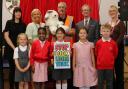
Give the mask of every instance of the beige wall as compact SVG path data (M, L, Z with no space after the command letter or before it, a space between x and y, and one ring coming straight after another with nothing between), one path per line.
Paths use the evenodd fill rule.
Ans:
M118 1L120 0L99 0L99 7L101 8L99 8L100 22L102 24L106 23L106 22L110 20L108 19L110 19L108 14L108 10L111 4L112 6L113 4L117 6L118 6Z
M7 19L8 20L12 18L12 15L8 10L5 4L5 1L7 0L3 0L2 13L2 30L4 30Z

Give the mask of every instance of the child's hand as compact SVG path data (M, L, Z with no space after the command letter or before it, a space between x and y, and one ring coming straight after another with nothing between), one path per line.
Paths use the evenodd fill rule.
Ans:
M31 67L32 69L33 74L35 71L35 66L33 64Z
M72 57L72 51L70 50L69 52Z
M28 67L26 67L22 70L24 70L25 73L28 69Z
M54 64L54 60L52 58L51 60L51 64L53 65Z
M24 69L20 69L20 72L25 72L25 70Z
M28 70L24 68L23 71L24 72L26 72Z

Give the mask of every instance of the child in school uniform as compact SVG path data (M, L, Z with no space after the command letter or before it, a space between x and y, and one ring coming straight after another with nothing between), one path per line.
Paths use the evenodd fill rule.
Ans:
M31 80L30 65L28 54L29 53L28 50L29 52L28 43L28 39L26 34L22 33L21 32L18 36L17 40L18 44L18 45L14 50L14 54L13 59L14 57L16 67L15 74L15 82L19 82L19 89L28 89L28 82L32 81Z
M112 29L110 25L109 24L105 24L101 26L101 32L100 30L102 37L101 39L97 41L95 49L95 53L96 53L97 60L96 64L98 72L98 89L103 89L104 83L102 82L106 81L106 89L113 89L113 80L114 70L114 66L115 60L118 54L118 49L117 45L115 41L111 39L110 34L111 36L111 29Z
M39 28L38 29L38 33L37 31L38 35L38 39L34 40L31 47L30 56L30 61L33 73L33 77L34 87L36 89L45 89L44 83L47 81L48 81L48 75L47 70L48 66L48 62L50 47L50 41L49 43L46 39L46 33L47 35L46 30L46 29L41 27Z
M91 86L93 86L97 85L97 74L95 66L95 62L94 53L93 48L94 50L94 44L88 41L87 38L88 34L87 33L87 29L85 28L81 28L79 31L79 41L73 44L73 84L75 87L79 87L79 89L90 89Z
M53 79L56 80L56 89L67 89L68 83L67 85L67 80L71 78L71 69L53 69L52 76ZM56 31L56 41L51 43L51 50L50 48L52 56L54 56L53 49L54 51L54 44L55 42L58 43L66 42L64 40L65 34L65 30L64 29L60 27L60 29L59 27ZM52 65L54 62L53 63L54 59L51 59Z

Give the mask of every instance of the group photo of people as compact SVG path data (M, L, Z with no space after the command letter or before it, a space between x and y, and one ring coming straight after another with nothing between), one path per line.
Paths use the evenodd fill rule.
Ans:
M3 56L7 61L9 66L8 69L8 84L4 82L3 85L7 85L8 87L7 89L127 89L124 84L124 60L125 50L124 37L127 33L127 27L124 21L119 18L119 6L112 3L108 8L107 13L110 19L101 24L99 20L100 16L96 14L98 13L98 8L96 7L98 4L93 7L91 7L95 4L82 3L77 9L77 13L73 16L71 13L76 10L74 5L74 7L70 7L71 4L67 3L66 0L60 0L56 3L51 3L52 7L52 4L56 4L56 8L51 8L44 11L46 13L42 13L44 7L50 7L46 5L38 7L30 8L31 4L36 2L36 0L24 0L15 0L17 1L21 1L19 6L14 6L11 19L8 19L2 32L4 44L4 52ZM46 2L43 2L43 0L39 0L39 1L38 5L42 5L40 3L47 3L53 0L46 0ZM73 1L69 3L74 3L78 0ZM3 78L6 74L4 72ZM26 5L22 4L26 2ZM69 7L72 8L70 11ZM5 89L7 88L0 88L1 89ZM93 0L89 1L93 2ZM69 11L71 12L69 15ZM94 0L95 1L99 0Z

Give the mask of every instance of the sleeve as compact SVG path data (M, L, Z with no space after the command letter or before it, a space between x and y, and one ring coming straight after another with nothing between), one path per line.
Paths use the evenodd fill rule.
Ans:
M118 47L115 41L114 43L114 55L116 60L118 53Z
M79 31L79 27L77 23L76 25L76 30L75 28L76 35L75 33L76 37L75 36L77 42L79 39L79 34L78 36Z
M51 47L51 43L49 41L48 51L48 55L49 61L51 58L51 53L50 55Z
M23 23L23 31L25 34L26 30L26 25L27 24Z
M72 48L76 48L76 43L74 43L72 47Z
M5 27L4 32L8 32L10 28L10 23L11 22L7 21Z
M32 23L28 24L27 28L26 29L26 33L25 31L26 35L27 33L28 39L32 39L32 37L33 29L32 31L33 28L31 24Z
M53 53L54 47L54 42L51 42L50 47L50 58L53 58L54 57Z
M122 41L126 32L126 28L124 23L121 21L120 26L119 30L120 28L120 34L117 40L117 44L120 44Z
M90 44L92 49L93 47L94 49L94 43L91 42Z
M95 54L97 57L98 50L98 46L99 46L98 42L96 42L95 50Z
M14 50L13 58L14 60L19 58L18 55L18 49L17 46Z
M100 36L100 31L99 24L100 23L96 22L95 31L95 38L94 42L95 44L98 40Z
M34 53L35 47L35 43L33 41L30 51L30 64L33 65L34 63L34 55L35 51Z

